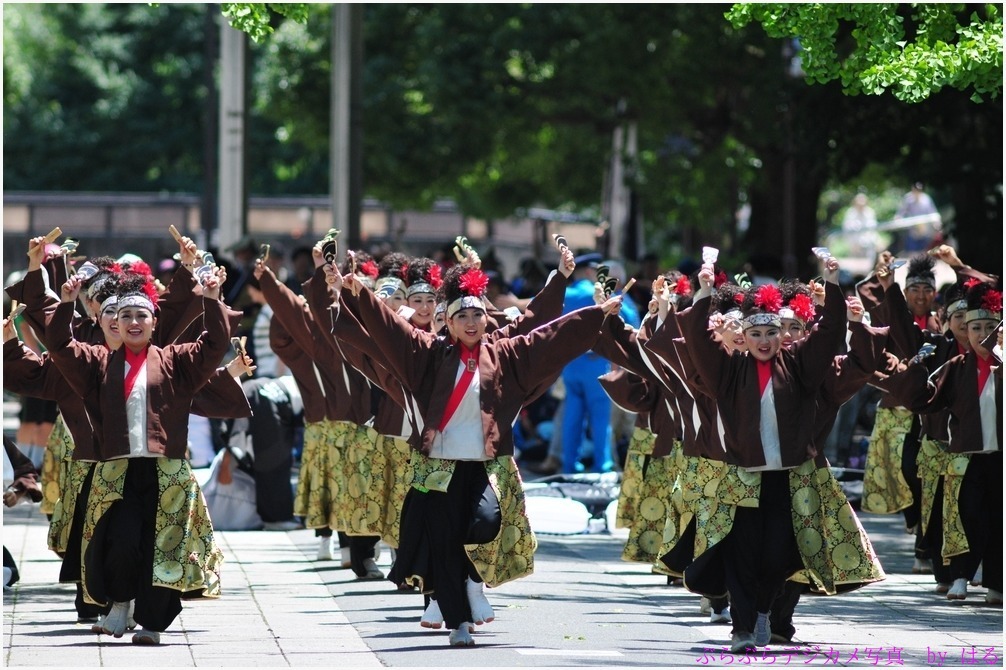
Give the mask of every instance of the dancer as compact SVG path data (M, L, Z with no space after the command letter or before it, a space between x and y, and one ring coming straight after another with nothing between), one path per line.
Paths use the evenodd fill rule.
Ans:
M486 314L482 296L487 279L478 269L460 263L445 274L441 295L447 306L447 324L455 341L432 340L418 333L366 290L358 291L359 282L350 274L343 278L333 267L329 272L330 283L341 307L351 310L371 336L356 345L379 353L420 405L424 430L412 438L419 449L414 462L415 478L402 512L402 533L397 559L388 578L397 583L406 580L436 595L454 647L474 644L471 634L478 613L473 611L471 587L473 573L492 587L532 572L535 541L525 514L523 493L513 456L512 425L526 398L542 383L558 375L564 363L587 350L596 339L604 315L616 313L621 300L612 298L602 307L585 308L525 335L494 341L485 338Z
M93 425L100 426L101 455L92 472L85 527L82 531L80 574L86 600L99 604L113 603L102 625L104 632L120 638L126 630L131 601L135 601L135 619L143 628L131 638L138 644L160 644L160 636L181 611L180 595L218 597L221 554L213 539L213 529L199 487L186 459L187 423L193 396L214 372L229 346L229 328L224 306L219 300L220 270L213 270L205 280L202 303L205 331L195 343L161 347L151 344L157 307L146 293L119 296L117 322L124 346L116 352L75 340L69 327L81 280L73 276L62 286L60 302L47 328L53 360L79 395L95 400L88 410ZM154 541L174 526L183 540L169 547Z

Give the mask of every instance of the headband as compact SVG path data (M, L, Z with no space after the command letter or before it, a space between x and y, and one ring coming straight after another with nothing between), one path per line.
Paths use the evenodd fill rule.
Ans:
M144 295L132 294L118 298L118 303L117 310L120 311L127 308L132 307L144 308L148 310L153 314L155 310L154 304Z
M729 310L721 315L724 321L734 320L741 321L743 318L743 312L739 309L735 308Z
M117 303L119 299L119 295L111 295L106 300L101 303L98 313L100 314L104 312L106 308Z
M436 303L434 314L437 315L445 313L447 308L447 304L443 302Z
M969 322L977 320L991 320L998 321L1002 320L1002 312L996 312L986 309L975 309L966 311L965 321Z
M906 278L906 288L915 284L923 284L935 289L936 285L935 279L931 276L927 275L917 275L915 276L910 276Z
M805 325L805 320L796 315L795 311L789 307L784 307L779 310L778 316L780 320L785 319L790 320L797 321L803 325Z
M960 299L949 304L945 312L947 317L948 317L960 311L967 311L967 301L964 299Z
M407 297L410 297L417 294L435 294L436 290L431 283L425 282L416 282L409 286L406 291Z
M473 308L480 309L485 313L486 309L481 297L466 295L455 300L448 305L446 309L448 318L452 318L458 311L468 308Z
M775 313L763 312L758 312L745 317L741 320L744 330L752 327L765 326L773 326L781 329L780 315Z
M374 290L377 295L383 299L389 298L398 291L404 291L404 282L400 279L396 277L386 276L376 280L374 286Z

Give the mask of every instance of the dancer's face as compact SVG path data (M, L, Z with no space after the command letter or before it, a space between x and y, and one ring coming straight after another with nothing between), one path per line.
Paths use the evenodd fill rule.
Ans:
M753 326L743 330L748 352L758 360L763 362L773 360L778 353L782 345L782 338L780 328L773 326Z
M482 338L486 331L487 320L485 311L477 308L465 308L460 310L448 319L448 328L451 335L457 340L469 348L473 348Z

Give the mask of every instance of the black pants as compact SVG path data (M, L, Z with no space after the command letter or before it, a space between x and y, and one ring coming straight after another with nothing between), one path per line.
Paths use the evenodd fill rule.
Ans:
M13 557L5 546L3 548L3 566L10 569L12 574L10 580L3 586L11 586L19 580L19 572Z
M1003 475L1002 452L973 454L965 472L958 499L960 515L968 541L970 552L951 558L951 574L954 579L963 578L972 579L980 562L983 566L983 587L1001 592L1003 588Z
M135 600L134 620L146 629L159 632L166 630L181 611L180 594L177 590L153 585L153 571L156 515L160 497L156 458L131 458L128 465L122 500L115 501L98 523L85 555L88 591L94 599L100 602L122 602Z
M734 633L753 633L758 612L770 612L773 603L781 591L788 577L803 566L793 530L788 471L767 471L761 473L761 492L758 508L737 507L732 530L724 541L725 545L722 553L726 581L730 599Z
M380 536L347 536L350 552L351 568L358 577L364 577L367 573L367 569L364 564L365 560L374 558L374 551L377 544L380 540ZM340 532L340 544L342 534Z
M85 602L80 570L81 560L80 554L83 528L85 521L88 497L94 473L95 466L92 465L84 480L75 504L74 514L69 531L67 548L63 555L59 578L60 582L76 582L75 608L78 618L94 618L109 611L111 605L96 605Z
M905 519L906 527L910 528L918 526L921 518L921 480L919 479L917 461L921 443L920 440L921 422L918 415L915 415L910 429L903 440L903 451L901 465L901 472L912 494L912 503L902 511ZM915 557L921 559L929 558L928 553L921 541L921 533L916 531Z
M424 591L437 600L448 629L456 629L464 622L472 622L466 587L466 580L481 581L464 548L464 544L489 541L498 534L501 523L499 506L488 480L484 463L476 461L458 461L446 492L410 490L403 505L400 543L396 561L387 578L398 585L412 575L422 575Z
M930 518L922 537L924 543L932 562L934 578L937 583L944 584L950 584L953 580L950 567L943 564L942 552L943 536L943 503L944 477L939 475L934 497Z
M256 485L256 504L258 512L264 522L287 521L293 519L293 488L290 481L293 461L293 449L298 421L293 409L288 391L282 383L270 378L256 378L243 381L242 386L253 413L252 417L229 420L226 425L229 446L238 454L251 454L252 472Z

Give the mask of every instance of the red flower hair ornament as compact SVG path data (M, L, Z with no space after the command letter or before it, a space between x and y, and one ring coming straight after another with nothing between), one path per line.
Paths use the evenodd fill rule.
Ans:
M473 267L466 271L459 277L458 284L459 289L464 293L471 296L480 297L485 291L489 283L489 279L487 275L477 268Z
M428 269L426 275L427 280L434 288L438 288L442 285L441 268L439 264L433 264Z
M379 273L379 268L377 264L372 260L368 260L359 266L360 271L365 275L370 277L376 279Z
M986 292L982 299L982 308L989 311L997 314L1002 312L1002 293L993 289Z
M756 291L754 299L754 305L766 312L777 313L782 306L782 295L779 289L775 285L767 284L759 287Z
M810 296L802 293L798 293L789 302L788 307L792 309L797 318L805 323L814 318L815 310L813 300Z
M677 280L672 290L676 294L680 296L687 296L691 294L691 285L688 276L680 276Z

